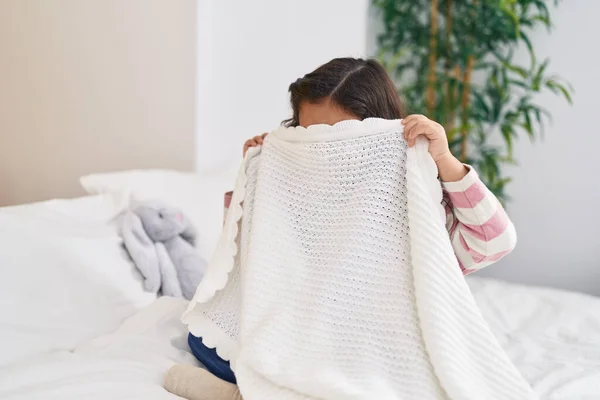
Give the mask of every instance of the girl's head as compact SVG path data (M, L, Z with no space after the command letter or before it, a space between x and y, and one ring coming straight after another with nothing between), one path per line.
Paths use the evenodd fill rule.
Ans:
M354 119L362 120L371 117L390 119L402 119L405 115L404 106L392 81L385 70L377 61L351 58L336 58L325 64L291 84L289 88L293 117L283 122L287 126L307 126L317 124L327 124L331 125L343 120Z

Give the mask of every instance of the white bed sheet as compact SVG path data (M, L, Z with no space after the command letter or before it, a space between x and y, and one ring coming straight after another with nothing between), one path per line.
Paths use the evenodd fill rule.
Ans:
M167 297L162 297L124 322L121 327L111 334L104 335L79 345L73 352L54 352L17 363L0 370L0 399L6 400L69 399L145 399L179 399L162 388L163 375L173 363L196 363L194 356L188 351L186 330L179 320L188 301Z
M505 350L542 399L553 400L600 400L600 298L561 290L517 285L495 280L472 277L467 279L482 313Z
M164 373L173 363L197 363L187 346L187 332L179 320L187 301L164 297L130 318L116 331L79 345L73 352L56 352L17 363L0 370L0 398L8 400L65 399L177 399L162 388ZM555 290L526 287L487 279L469 278L469 283L485 318L510 356L544 400L583 400L600 399L600 298Z

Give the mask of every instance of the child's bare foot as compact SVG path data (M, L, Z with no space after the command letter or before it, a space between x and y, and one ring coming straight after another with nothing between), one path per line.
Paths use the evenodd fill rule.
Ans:
M176 364L166 373L164 386L166 390L178 396L191 400L242 400L237 386L228 382L221 380L208 371L191 365Z

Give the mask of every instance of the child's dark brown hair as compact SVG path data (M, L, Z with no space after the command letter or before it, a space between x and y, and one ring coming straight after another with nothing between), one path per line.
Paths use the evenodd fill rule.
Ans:
M318 68L314 71L297 80L289 86L290 97L293 114L292 118L282 122L286 126L299 126L299 107L303 102L318 103L328 98L336 105L361 119L372 117L387 119L400 119L405 117L404 105L391 79L381 64L375 60L369 59L343 58L336 58Z

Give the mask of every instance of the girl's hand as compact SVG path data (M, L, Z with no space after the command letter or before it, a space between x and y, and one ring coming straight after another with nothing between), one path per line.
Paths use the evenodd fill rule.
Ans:
M404 126L404 136L408 143L409 147L414 146L418 137L423 136L429 140L429 153L436 163L443 158L451 155L445 130L440 124L422 115L415 115L417 114L406 117L401 121Z
M438 167L438 172L442 181L451 182L460 180L470 171L462 163L451 154L445 130L442 125L422 115L411 115L401 120L404 127L404 136L408 143L409 147L414 146L418 137L423 136L429 140L429 152Z
M243 152L244 157L246 153L249 148L259 146L263 144L263 142L264 138L269 134L267 133L263 133L262 135L256 136L248 140L244 143Z

